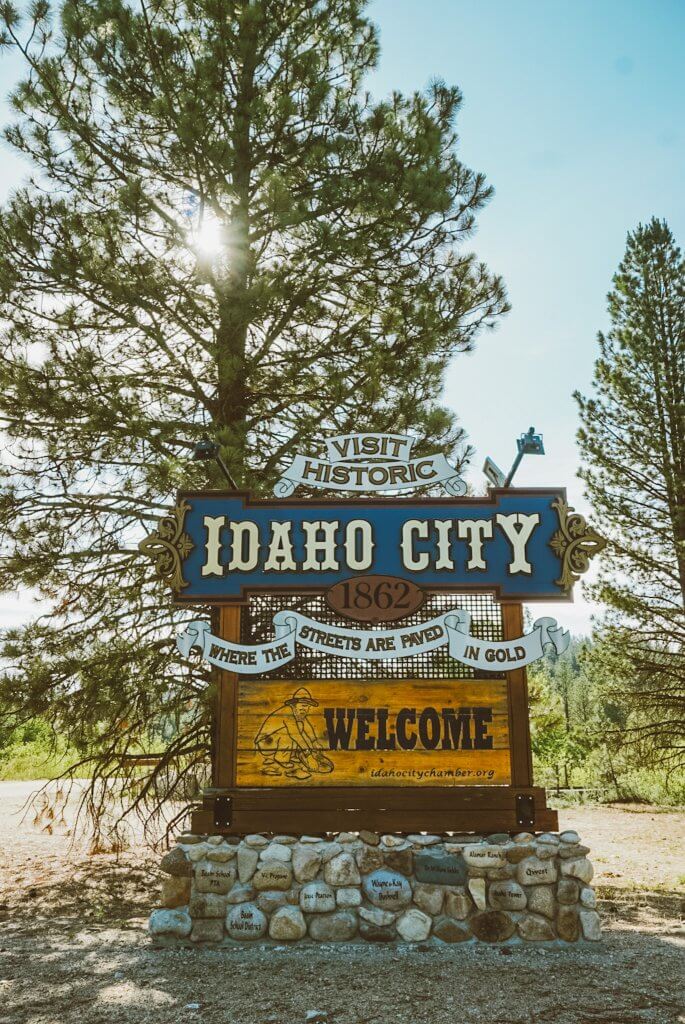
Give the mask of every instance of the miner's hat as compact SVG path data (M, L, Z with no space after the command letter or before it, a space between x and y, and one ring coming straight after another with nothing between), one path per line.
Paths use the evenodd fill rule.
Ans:
M319 702L314 699L309 691L303 687L299 687L285 703L286 704L291 706L297 703L302 703L311 706L319 706Z

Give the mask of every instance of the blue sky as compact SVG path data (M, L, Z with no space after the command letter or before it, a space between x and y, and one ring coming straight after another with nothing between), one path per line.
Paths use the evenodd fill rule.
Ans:
M588 512L576 473L578 458L574 437L578 425L572 391L589 389L598 329L606 328L605 296L624 248L626 232L654 214L667 220L682 245L685 241L685 3L680 0L422 0L373 0L369 10L381 33L381 64L370 85L377 95L423 88L433 76L459 86L465 97L458 123L460 156L470 167L483 171L497 191L468 245L506 280L513 310L494 333L482 337L474 354L456 358L446 378L445 402L456 411L478 450L470 477L480 485L480 466L487 453L506 470L514 454L514 438L532 424L544 433L547 456L526 458L516 479L520 485L567 485L572 505ZM588 630L590 609L578 592L574 606L556 605L549 611L576 632ZM22 167L4 148L0 165L0 200L19 179ZM6 96L19 71L15 61L0 53L0 95ZM0 105L0 121L7 121L7 107Z

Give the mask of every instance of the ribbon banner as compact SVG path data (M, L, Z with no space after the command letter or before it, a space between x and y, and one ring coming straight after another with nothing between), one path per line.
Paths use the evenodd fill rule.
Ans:
M300 484L318 488L354 492L391 490L400 491L440 483L451 496L458 496L466 494L466 484L443 454L436 454L422 458L410 458L415 438L408 435L386 434L353 434L334 437L327 440L328 460L297 455L285 473L274 487L274 494L281 498L289 497Z
M558 655L569 646L570 636L552 617L543 617L535 621L533 631L514 640L493 642L480 640L470 634L470 616L465 610L455 609L422 624L387 630L356 630L322 624L297 612L285 610L274 614L273 621L276 639L260 645L242 645L229 642L213 635L207 622L200 620L192 621L176 639L177 647L183 657L188 657L192 648L199 648L203 658L215 667L250 675L267 673L286 664L294 658L297 644L319 653L360 660L390 660L426 653L448 644L450 658L482 671L499 672L507 668L519 668L541 658L547 645L551 644Z

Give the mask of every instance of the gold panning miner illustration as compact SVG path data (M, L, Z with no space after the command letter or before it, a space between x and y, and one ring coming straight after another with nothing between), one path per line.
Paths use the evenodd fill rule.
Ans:
M281 705L265 718L255 738L255 746L264 759L262 771L265 775L284 775L299 780L305 780L315 773L324 774L330 773L334 767L333 763L324 753L315 731L308 718L311 708L320 706L305 687L300 687Z

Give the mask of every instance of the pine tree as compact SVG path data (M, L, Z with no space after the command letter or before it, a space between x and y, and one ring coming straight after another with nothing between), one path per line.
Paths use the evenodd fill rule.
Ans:
M656 760L674 765L685 762L685 282L685 262L666 223L655 219L628 235L627 247L608 298L611 328L607 336L599 335L600 355L595 367L594 392L590 399L577 395L582 421L579 437L586 468L581 473L601 528L611 542L603 556L598 583L591 590L594 597L607 605L608 613L592 660L601 659L619 694L641 713L630 731L643 747L649 739Z
M324 433L370 429L412 430L420 453L440 448L460 466L469 455L462 429L439 401L444 367L507 309L503 284L462 247L492 190L455 156L459 90L434 81L426 92L375 101L362 84L379 59L378 38L357 0L66 0L56 30L47 2L36 0L26 23L4 2L2 44L22 53L28 72L12 97L17 119L4 135L37 169L33 180L15 193L0 214L0 323L4 322L0 415L10 448L2 470L3 588L30 587L50 604L51 614L7 635L0 702L14 723L40 714L68 736L98 779L123 778L125 804L144 803L206 761L210 723L208 677L189 675L174 656L173 636L183 622L137 552L137 543L169 509L176 488L225 484L212 464L191 462L194 446L206 431L217 439L234 480L256 493L267 493L294 450L316 451ZM154 770L130 767L152 746L163 758Z

